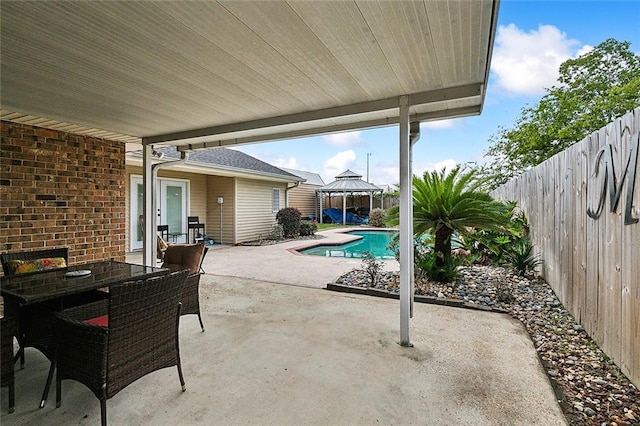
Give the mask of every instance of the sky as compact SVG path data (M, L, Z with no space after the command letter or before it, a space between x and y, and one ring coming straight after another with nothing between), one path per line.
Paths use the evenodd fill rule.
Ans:
M421 124L421 136L413 150L413 172L417 175L467 162L486 163L488 159L485 154L490 145L490 138L502 128L512 128L523 107L536 105L548 88L556 84L560 64L568 59L577 57L609 38L630 42L632 51L640 55L640 31L638 25L640 14L640 1L535 1L501 0L497 28L486 95L482 115ZM381 128L250 145L234 148L278 167L302 170L318 173L327 184L333 181L335 176L349 169L362 175L368 181L384 188L393 188L399 181L399 126Z

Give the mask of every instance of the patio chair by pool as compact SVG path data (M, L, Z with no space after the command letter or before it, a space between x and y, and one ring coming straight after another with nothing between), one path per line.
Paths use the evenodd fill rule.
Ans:
M200 311L199 298L199 291L200 275L205 272L202 269L202 263L209 249L202 243L197 244L181 244L169 245L165 251L163 267L167 268L173 271L185 269L189 269L189 275L183 287L180 300L182 304L181 315L193 314L197 314L202 331L205 331Z
M56 407L61 406L61 381L67 379L76 380L88 387L100 401L102 426L107 424L106 400L111 398L130 384L149 373L168 367L176 366L183 392L185 387L180 361L179 344L180 293L188 272L179 271L141 281L127 282L111 286L108 300L65 310L56 314L55 328L57 373L56 380Z

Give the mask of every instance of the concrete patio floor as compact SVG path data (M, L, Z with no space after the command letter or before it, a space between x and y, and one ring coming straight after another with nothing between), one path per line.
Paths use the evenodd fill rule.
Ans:
M551 387L523 325L506 315L433 305L416 304L410 331L413 348L399 347L399 306L396 300L333 292L317 288L316 266L306 269L297 265L282 269L270 256L261 256L260 247L228 247L209 252L201 287L201 301L206 332L200 332L196 315L182 316L180 328L181 356L188 391L181 393L175 367L152 373L129 386L107 402L109 425L315 424L330 425L372 424L473 425L561 425L566 424ZM98 425L100 417L99 401L82 384L64 380L62 407L56 409L54 389L45 408L37 408L49 364L38 351L28 348L26 369L16 372L17 390L15 414L6 414L7 392L2 388L2 424L50 425L55 424ZM248 277L214 275L213 263L221 264L226 249L246 250L243 262L252 266L235 272L250 275L261 269L272 282ZM325 269L334 271L331 281L342 273L331 259L326 259Z

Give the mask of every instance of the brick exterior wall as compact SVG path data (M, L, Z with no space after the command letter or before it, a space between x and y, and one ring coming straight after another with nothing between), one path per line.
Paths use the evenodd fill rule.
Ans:
M0 147L0 252L37 250L42 248L69 247L69 264L89 262L104 259L125 260L125 227L126 223L125 200L125 143L118 142L20 124L2 121Z

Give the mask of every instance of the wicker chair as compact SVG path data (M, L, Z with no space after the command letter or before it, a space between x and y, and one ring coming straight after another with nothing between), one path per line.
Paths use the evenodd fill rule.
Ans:
M164 255L164 262L162 266L172 271L188 269L190 273L183 288L180 300L182 304L181 315L192 314L197 314L202 332L204 332L205 328L201 316L199 301L199 289L200 277L203 272L201 267L208 250L202 242L198 244L175 244L169 245Z
M61 405L61 380L68 379L79 381L89 388L100 401L102 425L106 425L106 401L137 379L162 368L176 366L183 392L185 388L180 361L178 332L180 306L179 302L180 292L189 272L180 271L142 281L128 282L111 286L108 300L64 310L55 314L56 360L57 365L56 388L56 407Z
M25 359L24 351L26 347L32 347L38 350L52 362L47 379L40 404L40 408L44 407L52 382L55 366L53 362L54 354L53 329L53 312L59 308L58 304L42 303L18 307L18 320L16 336L20 347L15 359L20 358L21 369L24 369ZM63 258L68 266L68 247L31 251L0 253L0 260L2 264L4 274L8 276L12 275L11 262L16 260L25 261L32 261L47 258ZM63 308L71 307L106 299L108 293L98 290L85 293L64 297L61 302ZM46 271L35 271L30 273L40 273Z
M13 413L15 409L15 380L13 354L13 339L16 329L15 319L12 317L5 317L0 320L0 352L1 374L1 387L8 387L8 395L9 403L8 412Z
M43 353L47 358L51 360L53 356L52 343L52 337L53 331L51 327L47 312L48 308L47 304L39 304L37 305L20 307L17 312L18 320L16 334L20 347L17 355L20 359L21 368L24 368L25 359L24 354L25 347L34 347ZM33 251L13 252L4 253L0 254L0 261L2 265L4 275L9 276L14 274L10 266L13 261L32 261L45 258L63 258L68 265L68 248L63 248L57 248ZM43 271L36 271L30 273L38 273Z

